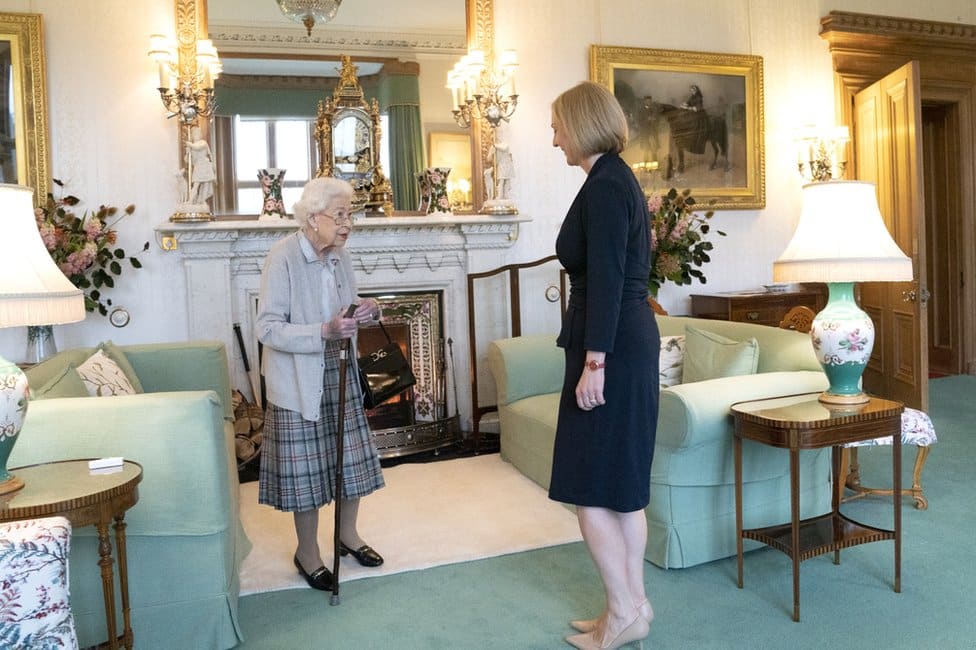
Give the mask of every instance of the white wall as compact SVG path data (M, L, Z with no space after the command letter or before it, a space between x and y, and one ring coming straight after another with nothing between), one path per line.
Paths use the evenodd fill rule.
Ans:
M506 261L530 260L550 254L559 224L584 176L578 168L568 168L559 152L550 147L549 106L555 95L588 76L590 43L759 55L764 58L765 86L766 209L718 212L712 223L729 236L715 239L714 261L705 268L709 283L681 289L669 284L661 293L662 303L674 313L686 313L689 292L754 288L771 279L771 263L786 245L799 211L800 183L793 172L792 128L801 124L832 121L832 72L826 45L819 37L819 18L834 9L976 24L976 5L970 0L846 0L835 4L822 0L544 0L495 0L496 47L519 50L519 110L500 136L511 143L519 170L514 195L522 212L534 218L522 230ZM171 0L0 0L0 11L42 13L47 62L51 172L88 206L137 204L137 212L119 225L120 239L129 253L149 239L152 249L140 256L146 268L125 273L110 297L132 313L130 326L117 330L96 314L81 323L57 327L59 346L91 345L107 337L121 343L185 339L187 330L182 272L176 257L158 249L153 227L168 220L178 193L172 177L179 164L176 124L166 120L156 91L155 69L146 55L149 34L174 32L174 8ZM0 356L21 360L26 340L24 327L0 331Z

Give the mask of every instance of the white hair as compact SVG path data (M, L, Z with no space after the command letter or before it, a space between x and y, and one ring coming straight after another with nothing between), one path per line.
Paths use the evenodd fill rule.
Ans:
M322 211L337 199L351 199L353 192L351 184L344 180L332 177L321 177L308 181L304 187L300 200L294 204L293 209L294 218L300 227L304 227L307 222L308 216Z

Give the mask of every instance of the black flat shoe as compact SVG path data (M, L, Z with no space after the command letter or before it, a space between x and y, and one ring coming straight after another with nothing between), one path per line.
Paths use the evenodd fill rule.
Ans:
M376 551L369 546L365 544L357 549L353 550L340 541L340 555L343 556L350 554L363 566L370 567L376 567L382 565L384 561L383 557L379 555Z
M333 574L324 566L321 567L309 574L305 571L296 555L294 558L294 563L300 574L312 588L325 591L333 591Z

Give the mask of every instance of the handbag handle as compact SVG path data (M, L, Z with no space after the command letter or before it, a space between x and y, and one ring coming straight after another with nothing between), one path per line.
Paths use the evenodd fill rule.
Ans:
M393 342L390 336L384 326L381 319L380 321L379 318L376 322L380 327L387 341L387 343L393 343Z

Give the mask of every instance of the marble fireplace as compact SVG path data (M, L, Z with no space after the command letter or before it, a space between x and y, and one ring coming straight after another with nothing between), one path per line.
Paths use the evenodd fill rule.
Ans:
M519 224L530 220L522 215L426 215L418 216L359 218L347 245L356 271L360 294L379 298L383 304L384 321L407 338L412 362L429 382L412 397L413 418L424 426L459 426L462 431L471 430L471 410L466 274L505 264L505 251L517 241ZM226 345L233 385L249 395L259 383L258 350L253 327L262 266L267 252L278 239L295 231L294 221L219 220L205 223L165 223L156 228L164 249L180 258L186 290L188 338L221 340ZM432 334L415 314L432 308L439 313L441 332ZM239 325L251 375L246 371L234 327ZM373 432L389 432L383 420L371 411ZM404 444L402 431L385 443L380 435L376 446ZM368 331L361 331L360 339L376 342ZM455 424L434 424L443 423L453 417ZM419 342L425 335L429 340L424 345Z

